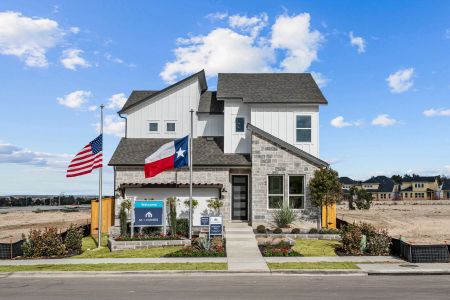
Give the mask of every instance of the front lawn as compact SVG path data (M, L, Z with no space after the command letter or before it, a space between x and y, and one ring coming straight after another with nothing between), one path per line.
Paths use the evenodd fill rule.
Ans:
M165 270L227 270L227 263L138 263L118 264L112 263L114 264L76 264L54 265L34 265L12 266L0 266L0 272L20 272L51 271L142 271Z
M269 269L302 269L315 270L338 269L360 269L355 263L351 262L294 262L292 263L268 263Z
M176 252L182 249L182 247L178 246L157 247L149 249L127 250L111 252L107 246L107 238L102 238L102 247L97 250L97 244L95 239L91 236L83 237L82 244L82 250L83 252L79 255L72 257L75 258L153 258L164 257Z
M342 244L338 241L322 240L296 240L293 250L301 254L301 256L337 256L335 249Z

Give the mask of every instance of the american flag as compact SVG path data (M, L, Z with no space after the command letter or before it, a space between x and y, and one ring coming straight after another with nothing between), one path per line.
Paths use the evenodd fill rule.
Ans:
M102 167L102 133L100 135L84 147L74 158L70 163L67 170L66 177L74 177L84 175L92 172L94 169Z

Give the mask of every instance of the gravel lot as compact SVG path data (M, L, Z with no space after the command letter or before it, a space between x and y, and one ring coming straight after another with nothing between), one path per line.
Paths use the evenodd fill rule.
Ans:
M390 204L376 204L369 211L357 210L349 211L346 206L342 205L338 206L337 217L350 223L357 222L366 222L371 224L378 228L383 228L387 229L390 235L397 238L401 236L410 242L420 244L445 243L450 240L450 206L446 201L439 204L400 204L396 205Z

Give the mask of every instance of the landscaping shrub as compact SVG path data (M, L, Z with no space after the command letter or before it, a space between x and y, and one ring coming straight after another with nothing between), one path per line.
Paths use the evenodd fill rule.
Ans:
M177 235L179 235L187 237L189 236L189 220L187 219L177 219L176 231Z
M83 230L81 227L76 227L75 225L71 224L67 231L65 239L64 238L64 243L65 247L69 254L73 255L80 254L82 250L82 246Z
M120 234L122 235L126 235L127 233L127 215L126 210L125 208L121 206L119 214L120 224Z
M192 239L191 246L185 247L180 250L168 254L167 257L223 257L226 255L225 250L225 240L219 237L216 237L209 240L205 238L196 238Z
M317 228L311 228L308 233L311 234L317 234L319 232Z
M272 217L276 225L281 228L286 228L296 220L298 216L298 213L293 209L287 206L281 206L280 208L273 211L272 213Z
M279 228L275 228L273 231L274 234L281 234L282 233L282 229L278 227Z
M366 251L371 255L389 255L389 251L391 243L391 237L388 236L388 234L387 230L382 229L377 231L370 237L367 242L367 247Z
M318 231L319 234L338 234L341 232L337 229L331 228L325 229L327 228L323 228Z
M352 255L362 255L361 246L362 237L363 235L361 230L358 226L349 224L349 225L344 226L341 231L342 250L347 254Z
M176 209L177 205L177 200L179 200L175 197L170 197L165 201L167 201L168 213L170 228L170 232L172 236L176 235L177 221L177 213Z
M213 210L216 216L218 216L220 215L220 211L224 204L223 200L216 198L212 198L209 200L207 200L207 207Z
M256 229L257 233L263 234L266 233L266 227L263 225L258 225Z
M372 194L364 189L358 189L356 193L356 198L354 201L354 202L359 210L363 210L362 209L366 210L370 209L370 208L372 204Z
M299 228L295 228L291 230L291 233L294 234L300 234L300 229Z
M285 242L281 242L281 243L277 245L273 245L267 244L269 245L263 245L259 246L261 252L263 256L267 257L280 256L301 256L299 253L293 250L291 245L290 244Z
M45 231L37 230L31 230L22 247L25 257L41 257L62 256L66 253L66 249L61 237L58 232L56 227L51 227Z

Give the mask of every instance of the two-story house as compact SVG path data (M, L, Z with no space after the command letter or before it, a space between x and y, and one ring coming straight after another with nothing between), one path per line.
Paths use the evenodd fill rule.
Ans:
M329 165L319 158L319 106L328 103L310 74L268 74L222 73L218 75L217 91L209 91L203 70L161 90L133 91L118 115L126 119L126 131L109 163L114 169L114 184L116 199L116 215L122 199L133 197L144 199L163 199L174 196L182 200L188 199L189 172L187 168L164 172L151 179L144 178L144 159L170 140L188 135L190 131L190 110L194 110L193 125L193 198L200 202L194 212L193 225L199 225L201 215L210 213L206 202L212 198L222 199L224 204L221 213L226 221L244 221L254 226L271 223L271 212L283 205L287 205L299 211L301 217L298 226L308 228L317 227L319 210L311 205L308 184L315 170ZM181 216L187 216L187 207L180 206Z
M414 176L409 178L403 179L400 190L401 200L432 200L439 199L439 185L437 177L429 176Z
M375 176L377 177L372 177L364 181L356 181L348 177L340 177L340 181L345 200L349 200L350 196L350 188L355 187L358 189L364 189L372 194L373 200L397 200L399 196L398 197L398 193L399 185L395 184L393 180L385 176Z

